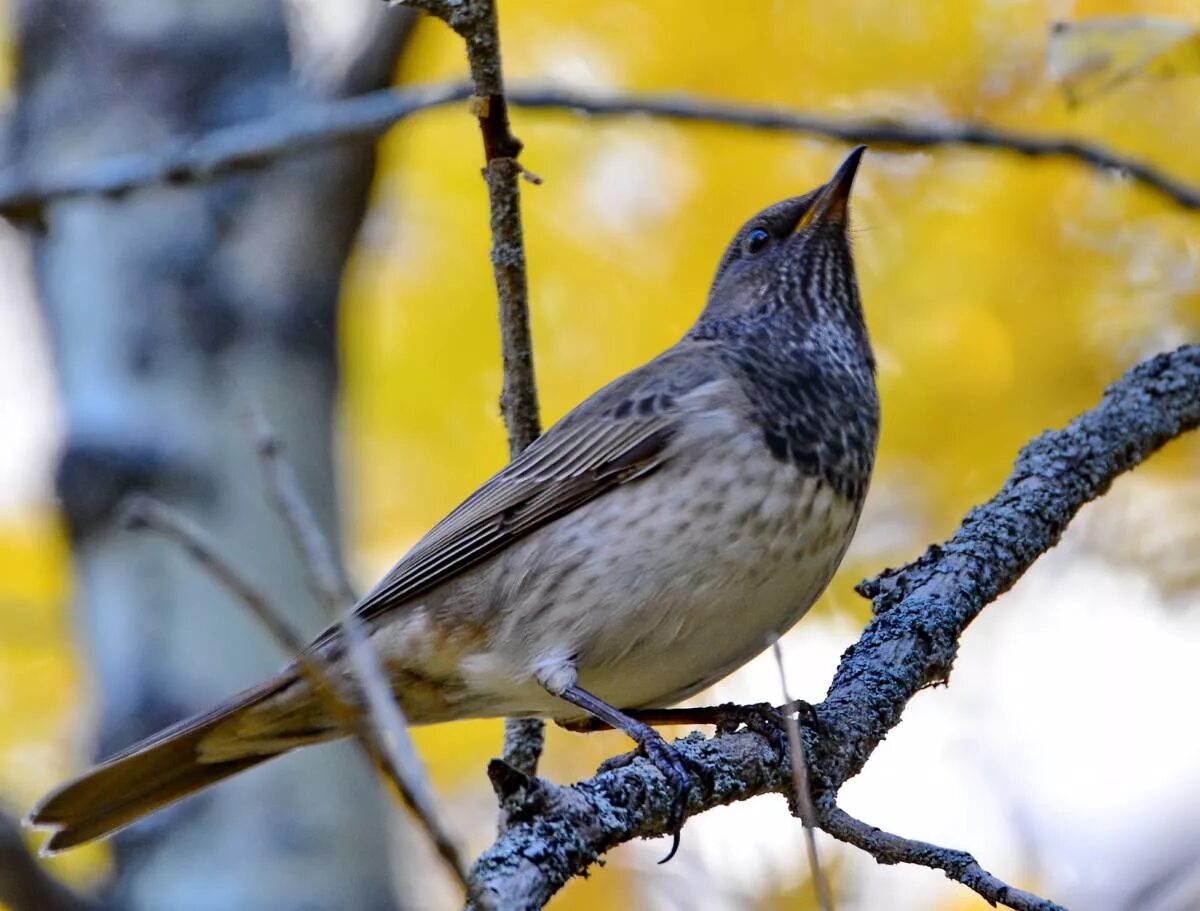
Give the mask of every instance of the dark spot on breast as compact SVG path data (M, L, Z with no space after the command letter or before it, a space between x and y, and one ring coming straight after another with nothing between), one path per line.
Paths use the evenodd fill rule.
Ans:
M788 448L786 438L772 429L766 428L764 432L765 441L774 458L780 461L788 461Z
M825 441L825 447L828 460L831 463L836 464L840 462L845 453L842 436L831 434Z
M794 445L789 449L792 463L796 465L804 475L818 475L820 472L820 459L816 452L799 448Z

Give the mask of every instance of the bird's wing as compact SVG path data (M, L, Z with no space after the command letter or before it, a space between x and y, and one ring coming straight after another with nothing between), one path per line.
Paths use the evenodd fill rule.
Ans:
M356 614L368 621L402 605L502 550L507 545L613 488L659 468L669 456L669 443L678 432L681 413L678 401L690 391L719 378L715 360L694 349L672 349L644 367L614 381L569 413L427 533L357 605ZM337 637L332 628L313 643L316 649Z

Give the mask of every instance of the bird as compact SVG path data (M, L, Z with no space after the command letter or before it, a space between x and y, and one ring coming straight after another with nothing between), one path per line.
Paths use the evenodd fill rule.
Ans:
M880 421L875 362L865 323L848 231L850 193L866 146L857 146L822 186L761 210L738 230L721 258L701 314L680 341L647 363L609 383L574 408L433 527L353 608L409 722L417 725L484 717L542 717L569 727L595 722L624 731L666 779L674 796L670 824L676 850L696 771L643 717L690 698L752 659L804 615L831 581L857 526L873 467ZM348 733L293 659L275 677L133 745L49 793L27 815L29 825L53 830L42 853L55 853L108 835L160 808L290 750ZM335 624L307 647L348 692L355 692L347 653Z

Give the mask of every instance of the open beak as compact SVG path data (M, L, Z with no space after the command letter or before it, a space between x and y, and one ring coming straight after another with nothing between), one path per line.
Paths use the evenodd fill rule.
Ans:
M828 183L824 186L797 225L795 230L798 232L814 224L831 224L845 227L847 221L848 203L855 176L862 156L867 147L863 145L859 145L851 151L839 166Z

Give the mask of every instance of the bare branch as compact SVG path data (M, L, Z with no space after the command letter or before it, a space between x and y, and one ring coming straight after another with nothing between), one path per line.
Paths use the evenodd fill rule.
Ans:
M473 106L482 136L485 161L484 174L489 193L492 268L497 291L504 380L499 406L506 426L510 457L514 458L541 434L529 315L525 252L520 210L520 179L525 172L517 159L523 146L510 129L502 68L495 0L399 0L399 4L421 8L443 20L464 39L473 87ZM544 743L544 723L536 719L507 719L502 755L515 769L527 774L534 774Z
M218 130L196 137L177 140L155 150L108 157L61 174L40 174L19 163L0 172L0 216L12 219L36 218L48 204L80 196L100 196L117 198L139 187L206 181L227 174L266 167L281 158L341 143L373 142L392 125L412 112L469 98L470 89L462 85L443 85L397 92L384 90L341 100L299 106L285 113Z
M355 699L343 692L318 653L306 647L279 610L225 558L206 532L184 515L152 497L142 494L130 498L122 512L122 522L131 530L151 530L170 540L222 585L254 615L286 654L293 656L301 672L343 728L354 734L367 756L384 777L413 809L444 857L466 887L465 868L457 848L439 820L431 793L419 765L415 779L411 769L402 765L404 759L383 736L385 731L370 726L374 719L357 710Z
M309 571L311 587L324 602L334 622L338 625L353 672L366 704L366 719L355 713L353 730L357 730L372 759L423 824L443 859L466 888L466 867L459 848L442 822L433 789L408 732L407 722L390 686L379 658L352 607L355 599L343 567L325 536L305 497L294 468L283 456L281 444L260 409L251 409L251 417L271 501L285 523ZM305 649L300 656L314 654Z
M981 610L1014 584L1041 554L1053 547L1079 508L1104 493L1115 477L1133 468L1170 440L1200 425L1200 346L1192 345L1143 361L1110 387L1099 404L1060 430L1045 432L1024 447L1007 482L991 500L970 512L952 538L901 569L889 570L859 588L874 601L875 616L858 641L844 654L825 701L815 708L818 724L804 731L811 781L819 808L830 806L843 782L859 772L878 743L898 722L908 700L925 686L947 679L962 632ZM624 768L605 771L567 788L525 778L507 781L503 790L512 823L477 861L471 871L472 894L477 904L538 909L571 878L619 843L666 833L673 791L652 764L639 760ZM792 786L789 763L767 739L750 730L706 739L695 733L674 743L683 754L707 766L714 778L711 793L695 787L689 813L767 793L787 794Z
M20 164L0 171L0 216L11 219L36 218L45 206L59 200L88 195L117 197L139 187L209 180L225 174L263 167L280 158L335 144L375 141L393 125L413 113L469 99L473 93L471 86L456 84L379 91L347 99L298 107L283 114L178 141L159 149L102 159L59 174L44 174ZM1064 157L1108 175L1117 175L1154 191L1185 209L1200 209L1200 188L1171 176L1144 160L1125 156L1102 145L1070 136L1041 135L968 122L941 121L915 122L883 117L833 118L683 95L598 96L557 88L527 88L507 93L508 104L531 110L576 112L599 117L645 116L813 136L900 149L963 146L1006 151L1032 157Z
M146 494L135 494L125 501L119 520L126 529L134 531L152 531L169 540L228 591L252 614L287 655L296 655L313 681L318 681L323 689L329 691L345 707L344 703L327 680L323 665L305 650L305 644L277 608L222 555L218 546L202 528L177 510Z
M363 731L351 699L342 693L318 654L309 649L276 607L221 554L218 546L201 527L176 510L150 496L142 494L129 498L122 512L121 521L128 529L153 531L175 544L247 608L286 654L294 657L307 680L326 702L331 711L347 729L356 731L370 759L377 760L373 738Z
M284 458L281 444L261 409L251 406L249 415L271 502L283 520L297 550L303 556L312 590L317 594L332 619L338 620L357 600L340 560L320 528L320 524L308 503L293 466Z
M15 911L100 911L97 904L77 894L55 878L30 853L22 836L21 829L15 819L0 810L0 906Z
M833 911L834 906L831 891L819 858L814 831L817 821L808 774L807 759L799 723L794 712L783 712L782 716L786 729L795 803L803 824L810 871L819 908L823 911ZM777 638L772 647L779 673L784 705L790 705L792 700L787 683L782 649Z
M982 868L972 855L964 851L944 848L927 843L903 838L868 825L831 803L821 808L820 820L822 828L832 836L867 852L881 864L907 863L942 870L947 877L968 887L994 906L998 904L1019 911L1067 911L1062 906L1006 884Z
M1189 209L1200 209L1200 188L1172 177L1142 159L1125 156L1102 145L1074 137L1030 133L967 121L911 121L882 116L835 118L691 96L685 94L593 97L566 90L547 88L512 92L510 99L514 105L526 109L573 110L599 117L642 115L686 122L711 123L770 131L818 136L853 144L861 143L883 148L909 149L948 146L962 146L1010 152L1029 157L1063 157L1110 175L1115 174L1156 191L1179 206Z

